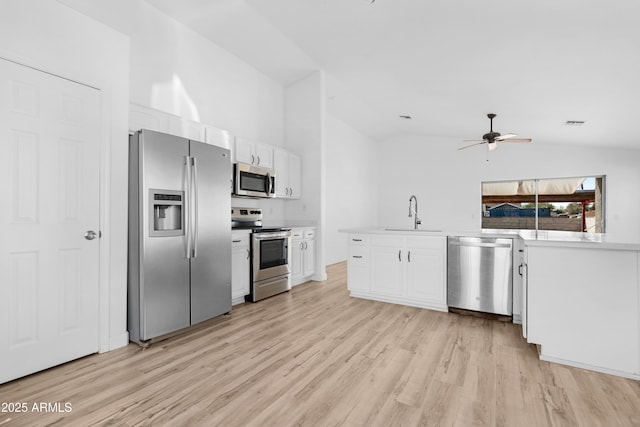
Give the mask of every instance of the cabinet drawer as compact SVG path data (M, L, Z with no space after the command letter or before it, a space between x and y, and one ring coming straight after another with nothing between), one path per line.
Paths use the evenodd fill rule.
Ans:
M305 230L304 234L304 238L307 239L314 239L315 237L315 230L311 229L312 230Z
M247 233L243 233L241 234L232 234L232 247L247 246L249 245L249 234Z
M352 234L350 235L349 236L349 244L352 245L368 245L370 240L370 237L366 235L358 235Z
M349 266L367 266L369 263L369 248L365 246L350 246L349 251L349 258L348 260Z
M304 235L304 230L302 229L291 229L291 238L294 239L302 239Z

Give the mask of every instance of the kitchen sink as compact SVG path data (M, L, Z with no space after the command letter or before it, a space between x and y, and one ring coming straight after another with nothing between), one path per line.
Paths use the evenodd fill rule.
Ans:
M424 232L431 233L442 232L442 230L428 229L422 229L402 228L386 228L385 231L389 231L410 232Z

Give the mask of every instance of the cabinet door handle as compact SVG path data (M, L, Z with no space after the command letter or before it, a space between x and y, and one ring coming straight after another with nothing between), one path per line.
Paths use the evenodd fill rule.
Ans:
M362 256L351 256L354 258L360 259L364 257Z
M304 248L303 249L303 244L301 241L300 245L300 249L303 250Z
M232 240L232 243L239 243L242 241L240 240Z
M523 265L522 262L518 267L518 272L521 277L523 277L522 269Z
M398 255L399 262L401 262L401 250L399 250Z
M304 242L305 250L307 250L308 246L308 242Z
M361 239L352 239L352 241L356 242L360 242L363 240Z
M253 165L255 161L255 157L252 153L251 158L251 164Z
M257 165L260 165L260 158L261 157L257 156Z
M250 249L247 248L246 250L247 252L247 259L250 259Z
M410 253L410 249L408 252L408 262L411 262Z

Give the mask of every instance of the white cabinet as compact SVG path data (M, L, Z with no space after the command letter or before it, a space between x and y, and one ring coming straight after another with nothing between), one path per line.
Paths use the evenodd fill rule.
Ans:
M303 277L309 277L315 274L316 268L315 264L316 254L315 247L316 249L315 231L311 230L305 231L305 237L303 241L304 246L303 253Z
M349 242L348 269L348 289L353 293L365 293L369 291L370 287L370 264L369 237L365 235L349 235Z
M161 111L136 104L130 104L129 109L129 130L132 132L142 129L147 129L179 136L186 138L229 149L233 146L234 138L229 132L215 127L190 120Z
M292 229L291 250L291 279L292 287L304 282L315 273L316 266L315 257L315 249L316 245L315 238L315 229L311 228L301 228L297 229Z
M406 249L407 251L407 261L405 265L406 277L406 295L413 300L420 301L427 303L441 304L446 305L446 286L443 286L445 274L444 246L437 240L426 240L422 239L418 242L413 242L408 238Z
M301 157L283 149L274 148L274 167L276 175L276 197L296 199L301 197Z
M513 238L513 257L512 264L513 268L512 277L513 290L512 294L513 302L512 306L513 322L516 323L523 323L523 300L524 296L523 292L524 284L525 264L524 255L524 241L520 238ZM523 334L527 334L526 333L523 326Z
M403 270L402 255L404 243L404 238L400 237L373 236L370 250L371 256L371 291L380 294L394 296L402 296L402 276Z
M134 132L143 129L147 129L159 132L168 133L170 132L170 125L169 123L171 116L170 114L157 110L135 104L130 104L129 109L129 131Z
M527 341L541 345L541 359L595 370L608 373L640 379L640 328L638 316L640 266L640 253L632 250L597 249L596 244L588 248L527 245Z
M273 168L273 147L263 144L253 142L243 138L237 137L235 143L235 147L234 154L235 162L239 162L246 163L251 165L269 168Z
M203 142L220 147L228 149L231 149L235 141L235 137L225 130L219 129L212 126L207 125L203 125L204 129L204 137Z
M351 234L349 238L348 286L352 296L367 298L446 311L446 263L445 259L446 237L442 236L424 237L412 237L381 235L364 236Z
M238 304L244 302L244 296L249 294L250 286L250 252L249 233L246 232L242 233L232 233L232 304Z

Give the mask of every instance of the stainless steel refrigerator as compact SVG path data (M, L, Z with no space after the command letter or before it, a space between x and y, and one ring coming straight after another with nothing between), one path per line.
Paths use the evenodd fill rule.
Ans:
M131 341L143 344L154 338L170 333L230 311L231 307L231 271L230 187L231 167L229 150L180 137L142 129L130 136L129 157L129 243L128 266L128 327Z

